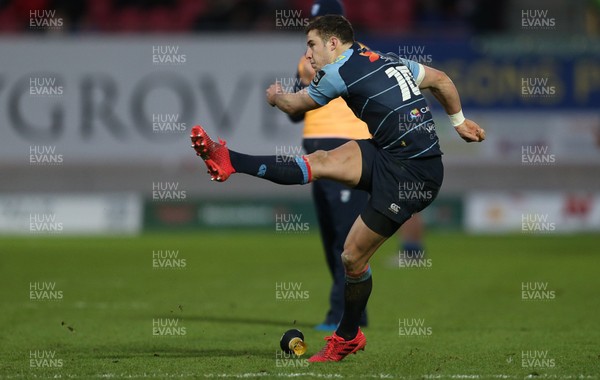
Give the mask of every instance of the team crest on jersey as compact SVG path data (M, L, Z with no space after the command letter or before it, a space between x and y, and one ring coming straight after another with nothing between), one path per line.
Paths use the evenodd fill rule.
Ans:
M315 75L312 81L313 85L316 86L317 86L322 78L325 74L325 71L321 70L319 70Z

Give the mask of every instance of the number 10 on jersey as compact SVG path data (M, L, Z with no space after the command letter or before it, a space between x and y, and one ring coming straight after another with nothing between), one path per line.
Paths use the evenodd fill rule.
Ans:
M388 68L385 72L389 78L395 77L398 82L402 95L402 100L405 101L411 98L410 89L414 95L419 95L421 94L419 89L414 82L413 78L407 66L397 66Z

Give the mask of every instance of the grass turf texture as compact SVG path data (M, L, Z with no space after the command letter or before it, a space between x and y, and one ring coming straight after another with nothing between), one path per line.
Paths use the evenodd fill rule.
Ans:
M370 325L365 331L368 343L365 351L346 358L342 363L308 364L306 359L322 347L324 334L311 329L324 318L330 282L317 234L276 234L260 232L175 234L145 235L133 238L70 238L66 237L0 238L0 291L0 378L142 378L231 377L270 378L278 377L327 378L383 377L388 378L451 378L466 374L473 378L489 378L504 374L508 378L522 378L532 375L541 378L598 378L600 371L600 317L598 235L550 236L469 236L462 234L431 233L427 237L427 257L432 261L429 268L398 268L396 240L387 242L372 260L374 287L369 306ZM309 353L298 360L279 357L278 341L283 332L294 327L304 331ZM152 268L152 251L177 249L186 262L185 269ZM64 297L60 300L30 300L29 289L31 282L53 282ZM545 283L556 298L549 300L522 300L523 283ZM176 320L186 333L180 336L154 336L152 322L156 318ZM278 300L275 296L276 283L294 283L309 294L306 300ZM57 368L30 368L30 351L53 353L63 364ZM418 319L431 334L400 336L399 321ZM548 356L531 367L522 365L524 351Z

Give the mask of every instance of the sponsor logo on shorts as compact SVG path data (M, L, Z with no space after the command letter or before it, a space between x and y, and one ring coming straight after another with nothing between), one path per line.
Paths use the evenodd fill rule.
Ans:
M400 206L396 205L398 204L392 203L389 208L389 210L393 212L394 214L398 214L398 213L400 210Z

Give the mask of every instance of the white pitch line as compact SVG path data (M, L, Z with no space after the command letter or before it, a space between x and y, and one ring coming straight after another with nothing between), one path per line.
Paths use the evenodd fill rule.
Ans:
M259 378L263 377L274 378L301 378L306 377L324 379L350 379L354 378L371 379L410 379L416 377L408 377L400 375L386 374L382 373L378 374L345 376L340 374L324 374L312 372L288 373L270 373L266 372L246 373L211 373L201 374L189 372L183 373L142 373L138 374L122 373L102 373L90 376L64 373L65 374L35 374L30 372L21 374L9 375L0 375L0 379L29 379L33 378L38 379L86 379L90 378L113 379L158 379L193 378L203 377L208 378ZM599 375L555 375L547 374L532 376L522 376L502 374L486 375L462 374L451 374L447 375L433 374L424 374L415 378L434 379L526 379L531 378L540 379L563 380L599 380Z

